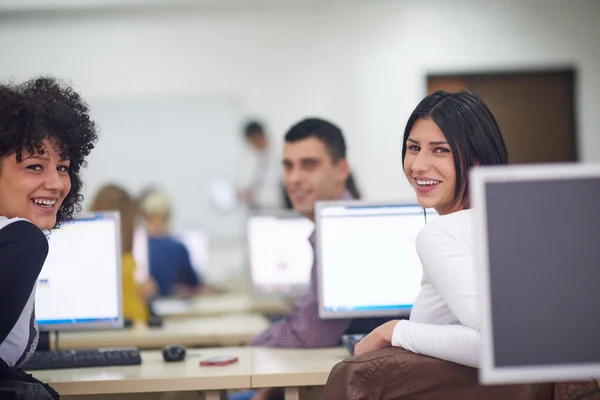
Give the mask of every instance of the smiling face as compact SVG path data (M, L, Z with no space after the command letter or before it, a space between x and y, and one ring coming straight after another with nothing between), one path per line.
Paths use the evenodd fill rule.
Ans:
M6 156L1 160L0 173L0 215L9 218L19 217L27 219L41 229L47 230L53 228L56 224L57 212L71 189L71 182L69 174L70 160L61 159L56 141L49 139L43 139L41 151L31 154L27 151L22 151L20 163L15 153Z
M454 163L454 156L444 134L431 119L418 119L412 128L406 142L406 152L404 162L405 173L416 191L419 204L425 208L433 208L441 215L448 214L464 208L462 204L454 199L456 180L456 171Z
M345 182L348 176L348 162L344 159L334 162L323 141L313 136L302 140L285 143L283 164L285 189L295 210L312 219L314 215L315 202L335 199L341 195L345 187Z

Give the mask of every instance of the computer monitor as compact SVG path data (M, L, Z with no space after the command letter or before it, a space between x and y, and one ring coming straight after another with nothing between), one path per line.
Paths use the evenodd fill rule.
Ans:
M317 248L319 283L319 314L321 318L339 318L408 316L421 287L422 267L415 248L416 236L425 225L427 214L432 217L436 215L434 210L425 210L415 202L373 203L353 201L351 202L318 202L316 206Z
M206 274L209 261L210 246L208 234L203 230L199 228L187 228L179 232L176 236L184 245L188 251L191 264L194 270L199 276L203 276Z
M118 212L98 212L79 216L73 220L65 223L49 234L49 252L39 277L36 290L36 321L42 331L111 328L123 327L121 279L121 260L120 217Z
M475 168L470 175L470 196L474 212L478 281L481 298L481 347L480 380L483 384L526 383L561 381L600 377L600 319L598 312L600 305L600 165L556 164Z
M135 273L135 279L138 284L144 284L151 278L150 274L149 259L148 236L147 232L142 223L136 225L134 229L133 244L132 253L136 264Z
M257 294L268 294L296 296L306 292L310 278L314 257L309 238L314 229L314 223L300 214L283 212L274 212L251 215L247 223L247 239L250 274L253 290Z

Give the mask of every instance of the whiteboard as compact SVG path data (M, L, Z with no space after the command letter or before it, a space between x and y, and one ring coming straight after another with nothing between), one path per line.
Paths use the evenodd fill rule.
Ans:
M230 99L224 98L147 96L134 98L122 97L90 101L91 116L100 128L99 141L90 156L88 168L84 170L84 208L90 203L97 190L103 185L110 182L122 185L133 195L137 197L141 190L151 185L164 190L172 199L174 211L172 226L174 231L192 227L203 227L211 237L227 238L240 237L243 233L243 210L238 207L226 212L215 209L208 195L208 190L217 182L233 185L236 179L243 142L240 130L241 117L238 105Z

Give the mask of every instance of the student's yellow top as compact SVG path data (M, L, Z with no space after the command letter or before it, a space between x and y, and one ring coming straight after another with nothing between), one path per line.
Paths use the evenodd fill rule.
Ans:
M148 319L148 310L141 297L139 288L135 278L135 270L136 266L134 258L131 253L125 253L122 258L122 279L123 301L124 315L126 319L146 323Z

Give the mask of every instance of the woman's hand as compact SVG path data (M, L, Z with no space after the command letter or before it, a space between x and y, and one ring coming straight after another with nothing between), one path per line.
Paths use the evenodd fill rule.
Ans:
M356 344L354 351L354 355L358 355L379 349L393 346L391 342L394 329L399 321L397 319L386 323L378 327Z

